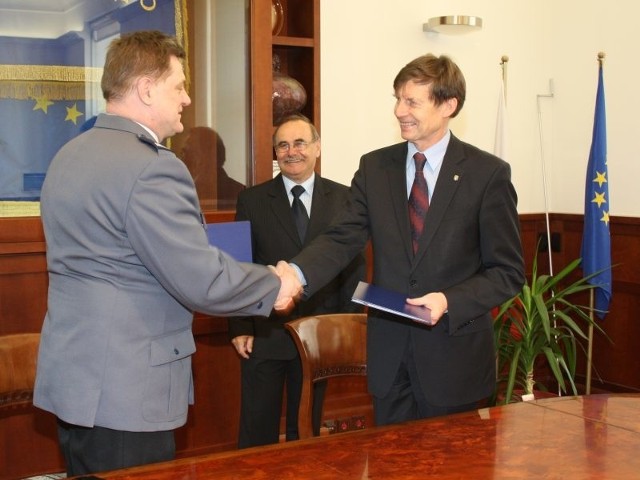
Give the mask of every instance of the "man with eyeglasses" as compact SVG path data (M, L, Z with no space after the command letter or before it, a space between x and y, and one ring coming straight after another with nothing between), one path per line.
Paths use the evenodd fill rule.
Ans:
M285 322L304 316L328 313L361 311L350 299L357 283L365 277L365 258L362 252L323 288L305 301L297 304L289 316L273 315L268 319L234 318L229 320L229 330L232 343L241 357L241 409L238 447L244 448L278 442L284 389L286 384L286 440L298 439L297 418L301 392L302 370L299 356L293 340L284 327ZM314 125L304 116L297 114L281 119L273 135L274 148L280 172L274 179L241 192L238 198L236 219L251 221L254 262L267 265L274 260L289 259L298 254L304 245L324 231L337 214L345 208L348 197L348 187L321 177L313 171L320 153L320 138ZM324 390L323 386L316 389L316 399L320 399ZM320 420L317 411L313 426L318 430ZM295 220L300 213L301 219Z

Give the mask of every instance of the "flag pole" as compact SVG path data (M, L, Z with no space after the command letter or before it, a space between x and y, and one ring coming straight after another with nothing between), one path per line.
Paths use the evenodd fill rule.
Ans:
M542 177L544 200L544 207L546 230L547 246L547 250L549 262L549 275L553 276L554 272L551 242L551 232L549 214L549 207L546 168L546 163L544 155L544 149L542 116L540 102L540 98L553 98L554 96L552 80L549 80L549 93L545 94L537 94L537 106L538 124L541 162Z
M551 242L551 234L547 183L546 164L544 154L543 128L540 101L541 98L554 98L553 83L549 79L549 93L545 94L537 94L536 98L539 136L542 179L544 200L544 208L546 232L547 248L549 268L549 275L554 276L552 249ZM553 327L556 328L557 324L557 320L555 312L556 308L554 302L552 306ZM557 394L561 396L561 389L559 384ZM555 296L555 292L552 288L551 297Z
M502 78L504 87L504 98L505 104L506 106L507 90L507 64L509 60L509 58L506 54L501 57L501 61L500 65L502 69Z
M591 392L592 366L593 358L592 359L593 343L593 333L594 311L594 292L592 288L590 291L590 313L589 313L591 321L588 327L588 340L586 381L585 388L585 394L589 395ZM601 68L605 57L605 52L598 52L597 58L599 70Z
M592 288L590 291L590 299L589 301L590 311L589 315L591 320L588 327L588 339L587 362L586 382L585 389L585 394L588 395L591 393L592 364L593 337L594 307L594 293Z
M504 161L508 161L507 129L506 96L507 63L509 59L507 55L503 55L499 64L501 72L498 103L496 123L496 129L494 141L494 148L493 153Z

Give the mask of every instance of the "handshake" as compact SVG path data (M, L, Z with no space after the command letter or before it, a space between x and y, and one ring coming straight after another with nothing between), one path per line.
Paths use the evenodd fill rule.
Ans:
M295 269L285 261L279 261L276 266L268 266L281 279L281 285L274 307L275 310L281 313L288 313L293 307L295 301L299 299L303 291L303 286Z

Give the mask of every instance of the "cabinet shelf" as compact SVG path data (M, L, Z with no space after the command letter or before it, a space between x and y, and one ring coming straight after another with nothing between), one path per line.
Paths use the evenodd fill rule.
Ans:
M284 11L283 27L278 36L272 34L271 11L271 2L264 0L251 0L251 136L252 159L251 184L261 183L273 177L273 162L274 154L272 145L273 121L272 95L273 73L274 68L298 81L305 89L307 96L307 102L301 112L320 129L320 0L280 0ZM321 165L319 158L316 164L316 170L320 173ZM276 55L278 62L273 62Z
M272 36L272 44L275 46L281 46L302 47L315 48L315 40L311 38L300 37L280 36Z

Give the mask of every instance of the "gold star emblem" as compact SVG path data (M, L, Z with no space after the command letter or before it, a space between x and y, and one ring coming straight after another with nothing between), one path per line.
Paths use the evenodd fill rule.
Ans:
M596 177L593 181L597 183L598 183L599 187L602 187L603 184L607 182L606 177L606 172L596 172Z
M66 121L71 121L75 124L77 124L77 119L78 117L83 115L83 113L79 112L77 109L77 104L74 103L73 107L66 107L67 113L65 120Z
M603 222L608 226L609 222L609 213L605 211L603 214L602 218L600 220Z
M599 206L597 207L601 207L603 203L606 203L605 194L604 192L600 193L596 192L594 192L595 195L593 201L592 199L592 203L595 203Z
M33 108L33 111L40 110L42 110L46 115L48 112L48 107L54 104L54 102L50 101L46 96L42 96L42 97L35 98L33 99L37 102L36 103Z

